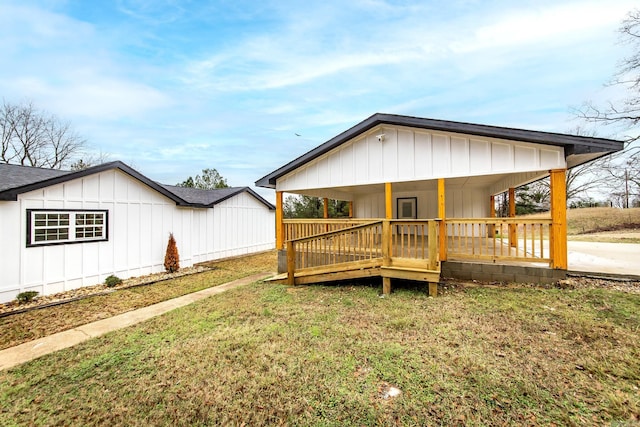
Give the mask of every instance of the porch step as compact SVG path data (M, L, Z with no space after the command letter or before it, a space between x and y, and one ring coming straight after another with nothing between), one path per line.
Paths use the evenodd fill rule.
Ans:
M380 269L381 276L391 278L427 282L438 282L440 279L440 270L432 270L416 268L404 267L383 266Z

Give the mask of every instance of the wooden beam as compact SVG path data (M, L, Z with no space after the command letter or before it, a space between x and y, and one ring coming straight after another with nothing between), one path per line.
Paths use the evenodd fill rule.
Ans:
M353 201L349 201L349 218L353 218L354 213L353 206Z
M387 267L380 267L380 273L383 278L406 280L425 282L436 282L440 280L440 272L435 272L423 270L412 270L403 268Z
M329 205L328 198L323 198L323 218L327 219L328 217L329 219L329 213L328 209Z
M291 240L287 245L287 273L288 271L287 283L290 285L295 285L295 257L296 259L295 250L295 243Z
M446 226L445 221L446 217L445 200L445 180L442 178L438 178L438 188L437 192L438 198L438 216L440 220L439 229L439 261L447 261L447 245Z
M495 195L491 195L490 198L490 215L491 219L496 217L495 202ZM486 237L493 238L495 237L495 226L493 225L489 225L487 229L488 231L488 236Z
M509 207L509 217L513 219L516 215L515 190L512 186L508 191ZM508 228L509 238L509 243L510 247L516 247L517 243L517 232L515 224L510 224Z
M279 250L283 249L284 243L284 235L283 212L283 191L276 191L276 249Z
M429 296L432 297L436 297L438 292L438 283L436 282L429 282Z
M382 222L382 239L381 243L382 247L383 266L389 266L391 263L391 235L392 231L390 221L386 220Z
M383 277L383 294L385 295L389 295L391 292L391 278L389 277Z
M567 247L567 232L566 209L566 169L559 170L550 170L550 177L551 201L551 215L552 221L551 230L552 234L551 243L552 247L551 254L551 262L552 268L565 270L568 268Z
M385 183L385 218L388 219L392 219L393 217L393 207L392 203L393 199L392 194L392 185L390 182L386 182L388 183Z
M495 202L495 197L496 196L492 195L490 197L490 216L491 218L495 218L496 217Z
M437 235L437 224L435 220L430 220L428 224L428 240L427 244L428 248L428 269L432 270L436 269L438 265L437 261L438 255L438 242L436 237Z

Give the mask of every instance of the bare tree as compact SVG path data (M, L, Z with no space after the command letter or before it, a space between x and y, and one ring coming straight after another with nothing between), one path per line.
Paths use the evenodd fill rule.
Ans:
M621 42L631 47L631 54L619 61L617 71L609 85L625 88L626 96L619 100L609 102L604 106L598 106L591 102L585 103L582 108L575 111L577 116L591 123L614 126L632 132L625 138L627 145L623 151L607 158L602 161L602 169L606 171L605 177L611 200L624 207L629 207L631 201L640 199L640 151L638 126L640 125L640 9L635 9L627 14L619 29Z
M607 125L617 125L627 129L635 128L640 122L640 10L636 9L630 12L619 28L621 43L630 45L633 53L619 61L617 71L608 86L621 86L627 91L627 97L617 101L610 101L604 106L599 106L591 102L586 102L583 107L575 111L577 116L589 122ZM640 134L626 138L630 141L638 139Z
M3 101L0 111L0 144L0 162L55 169L59 169L65 166L77 155L82 151L86 141L73 130L69 122L62 121L54 115L37 110L31 101L16 105Z

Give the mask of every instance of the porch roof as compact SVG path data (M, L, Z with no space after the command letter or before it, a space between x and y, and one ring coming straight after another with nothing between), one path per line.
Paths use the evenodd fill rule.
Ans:
M574 167L610 153L622 150L624 146L622 141L607 139L528 130L469 123L440 120L381 113L376 113L358 124L256 181L256 186L268 188L275 188L277 179L305 164L317 158L357 136L383 124L450 132L518 141L563 147L568 167Z

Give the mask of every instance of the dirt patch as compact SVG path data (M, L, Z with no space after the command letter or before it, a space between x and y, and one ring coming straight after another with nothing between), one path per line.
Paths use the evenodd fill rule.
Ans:
M501 282L484 282L475 280L467 281L462 281L454 279L446 279L440 282L439 293L444 293L460 291L467 287L471 288L476 287L503 288L513 289L525 287L547 289L606 289L635 294L640 294L640 280L604 278L583 276L575 276L550 284L544 284Z

